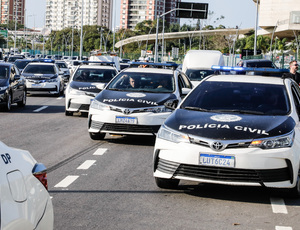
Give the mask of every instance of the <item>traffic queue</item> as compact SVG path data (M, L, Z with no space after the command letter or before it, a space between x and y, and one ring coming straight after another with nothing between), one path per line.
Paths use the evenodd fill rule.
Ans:
M300 151L300 87L292 78L280 76L289 71L275 68L233 67L214 65L210 67L211 74L204 77L194 86L188 76L173 63L129 62L127 68L120 70L114 62L81 61L70 76L65 87L64 83L67 72L61 70L53 60L41 59L28 62L21 73L15 64L0 63L1 101L6 111L10 111L12 102L25 107L28 93L48 93L60 96L65 95L65 116L71 116L86 112L88 133L92 140L105 140L106 135L139 135L152 136L156 139L153 154L153 174L157 187L164 189L176 189L182 180L203 183L250 186L261 186L273 189L281 189L287 196L300 197ZM31 182L31 186L38 186L40 193L34 194L34 198L43 200L43 206L39 206L44 216L31 217L31 222L21 215L13 215L2 221L3 224L23 224L33 229L50 229L53 225L53 208L47 189L46 167L35 161L29 152L11 149L4 144L0 143L2 163L0 179L7 196L11 193L17 198L12 202L1 196L1 214L7 204L17 202L33 202L31 208L37 208L35 200L24 196L26 187L15 190L23 192L23 195L12 192L8 187L20 186L20 173L27 176L29 182L35 177L38 181ZM22 167L25 158L29 158L28 167ZM9 178L8 183L3 179L6 174ZM18 151L20 156L12 158ZM17 82L10 86L8 82ZM50 228L43 228L46 224ZM41 221L37 222L38 217Z

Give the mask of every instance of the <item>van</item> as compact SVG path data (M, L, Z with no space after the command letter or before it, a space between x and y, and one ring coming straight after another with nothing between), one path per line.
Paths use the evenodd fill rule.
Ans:
M210 75L214 73L214 72L211 68L212 65L220 65L224 66L224 61L223 56L221 52L216 50L191 50L187 52L183 61L182 68L182 72L184 72L189 78L194 86L198 85L201 80Z

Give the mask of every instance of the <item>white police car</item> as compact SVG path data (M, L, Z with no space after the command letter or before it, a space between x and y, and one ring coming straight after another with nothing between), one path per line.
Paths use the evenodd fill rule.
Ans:
M160 129L157 135L154 152L154 177L159 188L176 188L181 179L200 182L232 185L263 186L271 188L281 188L293 196L299 196L300 192L299 170L300 158L300 89L294 81L288 78L284 79L279 77L248 75L213 75L206 78L182 101L177 108L166 120ZM255 70L245 68L215 67L221 69L242 71ZM265 69L256 69L256 71L263 73ZM267 70L276 74L278 70Z
M65 116L72 116L74 112L88 112L90 106L91 100L95 98L95 97L114 76L118 73L112 62L83 62L90 65L82 65L78 67L69 82L66 88L65 93Z
M32 62L27 64L22 73L22 75L26 80L26 84L27 92L32 93L37 92L42 93L40 92L45 92L57 95L62 95L64 91L64 87L63 72L59 70L58 66L54 62L54 60L48 59L37 59Z
M47 190L47 178L46 169L44 165L36 162L29 152L22 150L11 148L0 142L0 187L1 195L0 199L1 225L1 229L19 229L30 230L34 229L45 230L52 230L54 217L53 214L53 208L51 199Z
M164 103L173 99L181 100L191 89L192 85L187 76L177 70L161 68L164 67L175 67L171 64L145 63L131 63L131 65L145 66L146 65L153 68L127 68L117 75L92 102L89 110L88 125L89 134L92 139L103 139L106 133L126 135L155 135L163 122L169 115L172 112L164 106Z

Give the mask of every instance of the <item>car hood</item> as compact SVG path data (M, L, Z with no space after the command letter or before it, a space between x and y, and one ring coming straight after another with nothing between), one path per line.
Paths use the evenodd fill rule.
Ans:
M22 73L22 76L27 79L42 80L57 78L57 75L55 74L38 74L26 73Z
M294 129L296 123L290 116L267 116L257 115L235 114L226 114L191 111L181 109L177 109L165 122L166 126L178 131L191 135L218 140L244 140L261 138L265 138L287 134Z
M85 82L71 81L70 86L71 88L82 91L88 92L99 93L104 87L106 83L101 83L89 82Z
M114 106L130 108L152 107L155 106L162 105L168 100L172 99L176 99L176 96L174 94L164 93L158 93L136 92L132 92L105 90L103 90L96 98L96 100L100 101L100 102Z
M3 86L8 86L8 79L0 79L0 84L1 88Z

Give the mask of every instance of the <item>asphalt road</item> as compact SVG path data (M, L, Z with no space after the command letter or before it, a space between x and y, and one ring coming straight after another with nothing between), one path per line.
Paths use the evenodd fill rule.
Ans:
M29 150L36 160L45 164L48 169L48 175L49 191L53 201L55 220L54 226L56 230L109 229L231 229L270 229L283 230L300 229L300 199L294 199L282 198L278 193L261 188L251 187L234 187L219 185L201 184L182 181L177 190L167 190L159 189L155 184L152 174L152 156L155 139L147 137L111 136L107 135L103 141L95 141L90 139L87 129L87 116L78 114L69 118L64 115L64 98L38 95L28 97L26 108L20 108L13 104L11 113L0 111L0 140L9 146Z

